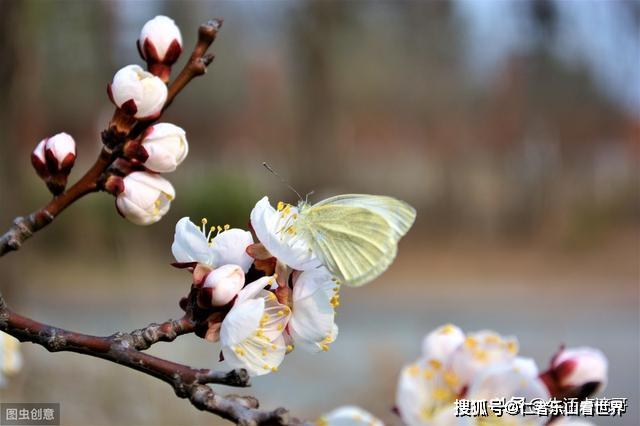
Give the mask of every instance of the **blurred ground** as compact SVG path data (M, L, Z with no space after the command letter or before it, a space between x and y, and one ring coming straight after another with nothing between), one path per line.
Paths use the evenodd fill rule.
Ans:
M630 229L610 239L597 249L577 253L550 247L491 246L456 243L426 247L414 238L402 243L398 260L381 279L361 289L345 289L338 317L340 337L327 354L311 355L297 351L287 357L278 373L255 379L250 392L259 397L264 407L287 406L296 415L312 418L338 405L350 403L364 406L393 425L400 423L391 413L397 376L402 365L418 357L421 336L442 323L453 322L468 330L488 328L520 337L521 353L535 358L542 369L560 344L599 346L610 359L610 382L603 396L629 398L629 413L621 419L597 418L597 425L639 425L637 402L640 394L638 388L639 329L638 324L638 229ZM40 320L90 333L107 334L178 316L176 301L189 287L186 273L164 266L132 249L117 269L106 266L111 263L97 260L82 262L79 271L76 263L43 258L22 269L24 287L18 299L19 310ZM223 424L222 420L194 411L188 402L174 398L171 388L158 381L104 362L72 354L52 354L30 344L25 347L26 369L1 396L6 401L61 401L64 425L144 424L148 425ZM196 366L215 366L219 347L186 335L176 344L160 344L151 351ZM169 236L163 258L169 262Z

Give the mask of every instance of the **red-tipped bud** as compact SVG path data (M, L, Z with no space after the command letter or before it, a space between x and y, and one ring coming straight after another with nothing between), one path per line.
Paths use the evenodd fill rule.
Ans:
M206 277L202 285L203 293L207 295L207 302L212 306L223 306L229 303L238 293L243 288L245 281L244 271L237 265L229 265L224 265L211 271Z
M168 82L171 70L171 65L176 62L182 51L182 39L180 31L173 20L165 16L158 16L148 21L142 28L137 44L141 57L147 62L149 71L160 78L165 82Z
M593 395L606 385L608 365L607 359L601 351L587 347L562 349L553 357L549 370L540 376L550 390L552 396L561 397L573 397L584 398Z
M144 159L139 158L149 170L160 173L165 173L174 171L177 167L186 157L188 153L188 144L184 129L169 123L157 123L147 129L142 138L141 147L142 152L138 154L139 156L146 155Z
M119 213L134 224L143 225L150 225L160 220L169 210L171 201L175 198L175 190L169 181L156 174L136 171L129 174L123 180L124 190L117 195L116 202L116 206Z
M142 121L155 119L159 116L165 103L167 96L167 88L164 82L159 78L143 70L139 65L129 65L121 69L115 74L112 83L107 87L109 96L113 103L124 113L137 119Z
M63 132L41 141L32 152L31 159L32 164L37 173L46 183L51 192L55 195L62 193L66 186L68 176L75 162L76 156L76 147L74 139L68 134Z

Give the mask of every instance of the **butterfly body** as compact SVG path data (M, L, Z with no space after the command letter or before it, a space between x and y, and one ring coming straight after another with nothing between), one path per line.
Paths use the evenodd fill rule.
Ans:
M396 256L398 241L408 230L414 222L416 213L414 209L405 202L390 197L359 194L348 194L329 198L313 205L301 201L298 207L299 215L292 230L305 239L322 262L336 277L340 282L350 286L360 286L374 279L387 269Z

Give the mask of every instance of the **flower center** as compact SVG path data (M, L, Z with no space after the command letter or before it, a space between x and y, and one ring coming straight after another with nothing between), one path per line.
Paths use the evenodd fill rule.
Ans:
M214 245L213 239L220 234L230 229L230 225L226 224L223 226L218 225L214 225L210 226L209 230L207 232L206 227L208 223L208 218L201 218L201 232L205 237L210 248Z

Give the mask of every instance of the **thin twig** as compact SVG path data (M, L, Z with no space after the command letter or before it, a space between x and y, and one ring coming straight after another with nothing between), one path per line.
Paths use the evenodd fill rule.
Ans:
M0 293L0 330L8 333L23 342L36 343L51 352L73 352L98 358L113 362L146 374L168 383L174 390L178 397L188 399L196 408L210 412L241 425L299 425L304 424L297 419L290 418L287 410L283 408L267 411L258 410L259 402L254 397L233 395L222 396L214 392L207 384L217 384L238 387L250 386L249 376L246 370L242 369L221 372L208 369L198 369L150 355L141 351L160 341L170 342L181 335L193 333L195 329L195 323L186 316L178 320L169 320L160 324L151 324L144 328L127 333L118 333L105 337L81 334L38 322L18 314L9 309Z

